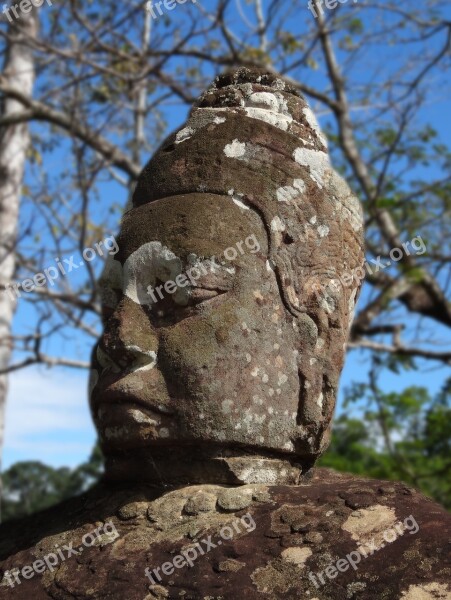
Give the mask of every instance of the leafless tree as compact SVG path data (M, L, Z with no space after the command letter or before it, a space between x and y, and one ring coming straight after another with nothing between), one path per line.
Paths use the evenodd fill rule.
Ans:
M0 130L0 449L3 445L4 422L2 417L6 400L7 388L7 371L10 362L12 347L11 340L12 322L17 300L14 295L6 293L6 289L13 281L16 268L18 223L24 170L29 143L28 121L22 121L2 126ZM1 78L2 83L14 89L20 89L23 96L31 99L35 76L34 55L27 42L28 37L37 38L38 20L33 12L11 26L5 52L3 71ZM22 103L12 97L3 96L0 108L0 119L6 119L22 110Z

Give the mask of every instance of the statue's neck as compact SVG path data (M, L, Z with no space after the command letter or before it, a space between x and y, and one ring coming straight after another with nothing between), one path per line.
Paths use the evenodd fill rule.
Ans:
M286 454L260 453L247 450L191 446L148 448L115 455L106 455L106 480L113 482L139 482L172 486L184 484L220 484L233 485L248 484L295 485L300 482L302 474L306 472L311 465L300 465L297 457Z

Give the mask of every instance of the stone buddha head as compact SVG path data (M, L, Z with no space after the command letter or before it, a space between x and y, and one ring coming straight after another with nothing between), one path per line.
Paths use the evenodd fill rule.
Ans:
M360 286L363 260L363 222L359 202L330 164L326 142L308 105L296 89L280 77L257 69L242 68L220 75L194 106L186 124L164 142L140 175L131 206L123 216L116 255L110 259L101 278L104 331L92 355L90 405L106 459L106 475L114 479L138 478L166 482L297 482L327 446L334 407L353 312Z

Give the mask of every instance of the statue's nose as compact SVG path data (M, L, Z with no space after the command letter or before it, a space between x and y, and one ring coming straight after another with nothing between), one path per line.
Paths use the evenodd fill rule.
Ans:
M114 372L141 370L151 370L155 365L157 360L158 344L158 338L142 307L128 298L124 298L106 324L104 331L97 348L97 361L103 369L109 369Z

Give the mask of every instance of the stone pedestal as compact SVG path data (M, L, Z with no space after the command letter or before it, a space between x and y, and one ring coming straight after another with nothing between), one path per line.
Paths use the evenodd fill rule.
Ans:
M230 486L207 484L164 490L152 486L120 489L102 485L85 495L17 523L6 524L0 528L0 551L7 559L0 563L3 573L26 567L61 549L65 556L71 547L71 556L29 579L19 575L20 584L11 576L4 576L0 590L3 597L13 600L68 600L79 599L144 600L163 599L192 600L281 599L332 600L338 599L387 600L450 600L451 559L449 548L451 517L439 506L403 484L364 479L319 468L298 486L253 484Z

